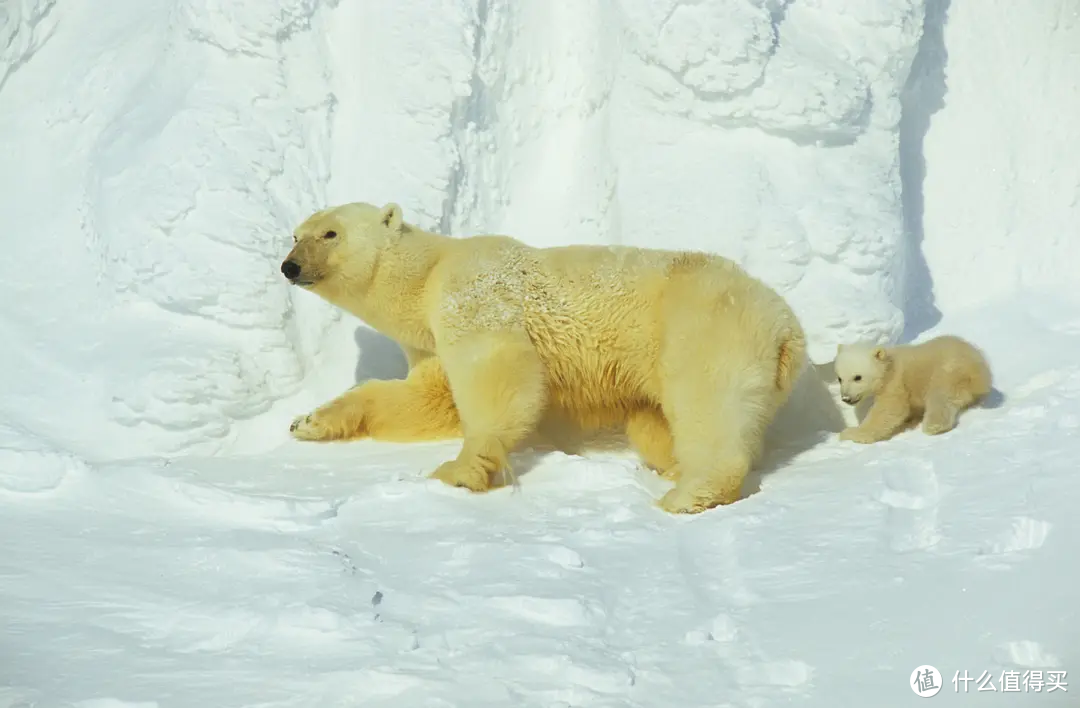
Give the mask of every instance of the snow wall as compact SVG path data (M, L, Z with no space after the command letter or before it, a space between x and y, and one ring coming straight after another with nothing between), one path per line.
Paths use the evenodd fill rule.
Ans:
M964 307L1027 287L1066 289L1072 274L1065 247L1079 236L1076 113L1080 24L1067 3L1019 3L1005 0L821 0L448 0L439 3L369 0L111 0L109 13L71 0L14 0L0 8L0 223L7 271L0 283L0 363L8 378L0 405L0 433L33 449L56 446L90 458L229 450L249 431L247 444L275 446L285 431L259 424L261 416L324 374L333 393L351 383L360 349L379 347L355 319L284 283L278 269L294 226L316 207L352 200L401 203L410 222L447 233L504 232L536 245L603 243L704 249L733 257L786 295L805 322L816 363L830 362L837 342L853 338L902 339L932 325L937 307Z

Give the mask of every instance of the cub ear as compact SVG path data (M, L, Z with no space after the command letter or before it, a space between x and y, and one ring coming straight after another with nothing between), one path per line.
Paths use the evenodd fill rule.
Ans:
M380 223L394 232L401 231L403 221L402 216L402 211L399 205L395 203L388 203L382 210L379 217Z
M845 348L845 344L841 343L838 343L837 346L836 350L837 354L843 352Z
M876 360L881 361L885 361L887 355L884 347L880 346L874 348L873 352L873 356Z

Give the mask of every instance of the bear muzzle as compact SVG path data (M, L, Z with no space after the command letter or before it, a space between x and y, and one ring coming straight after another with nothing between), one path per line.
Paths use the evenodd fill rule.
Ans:
M291 259L286 259L281 266L281 273L293 284L303 286L310 285L314 282L309 278L301 278L303 271L302 267L295 261Z

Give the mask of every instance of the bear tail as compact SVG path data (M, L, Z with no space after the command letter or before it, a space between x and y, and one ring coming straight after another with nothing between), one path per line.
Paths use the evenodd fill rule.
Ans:
M780 342L777 353L777 364L775 378L775 385L778 391L788 393L793 389L795 384L802 372L806 361L806 339L802 331L785 328L779 338Z

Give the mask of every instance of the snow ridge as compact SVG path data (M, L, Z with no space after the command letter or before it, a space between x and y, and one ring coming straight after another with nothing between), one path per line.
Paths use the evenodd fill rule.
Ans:
M43 394L70 403L26 424L90 456L105 457L184 450L211 451L222 446L235 419L254 416L300 383L332 315L299 302L303 321L292 323L294 293L282 287L276 264L297 219L324 202L332 96L327 89L320 47L323 6L312 2L285 3L269 15L261 3L155 2L98 19L89 8L72 7L50 26L49 5L30 13L9 45L24 48L10 60L0 108L2 133L24 137L9 146L13 164L27 164L29 173L4 172L4 232L43 236L18 239L8 254L25 267L3 285L7 298L25 307L4 313L13 344L3 356L8 369L27 371L27 383L16 383L0 414L20 418L19 401ZM34 157L58 149L68 164L62 168ZM54 297L60 283L66 297Z

